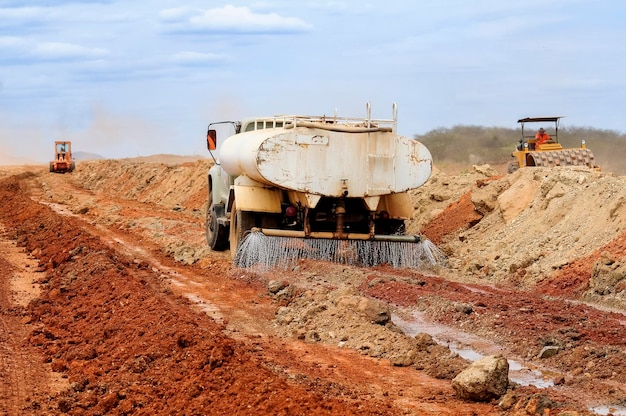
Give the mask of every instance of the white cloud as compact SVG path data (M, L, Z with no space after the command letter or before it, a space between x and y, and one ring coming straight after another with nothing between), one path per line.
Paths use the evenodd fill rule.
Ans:
M0 54L5 62L11 62L17 64L26 62L60 60L74 61L79 60L89 60L102 58L109 55L109 51L102 48L92 48L72 43L58 42L38 42L30 39L15 37L0 37Z
M161 20L170 31L179 32L230 33L286 33L303 32L311 30L312 26L299 18L291 17L284 17L276 13L257 13L244 6L240 7L229 5L223 7L205 10L182 8L166 9L159 13Z
M32 52L33 55L39 58L48 59L88 59L101 58L108 55L109 53L106 49L98 48L90 48L79 45L59 42L43 42L35 45Z

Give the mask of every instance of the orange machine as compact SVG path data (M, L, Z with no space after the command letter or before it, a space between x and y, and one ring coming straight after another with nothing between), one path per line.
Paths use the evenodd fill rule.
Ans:
M510 155L516 159L508 165L508 173L513 173L521 167L546 167L569 166L586 166L600 171L600 167L595 162L595 158L590 149L587 149L585 140L582 140L580 148L564 148L559 142L558 134L559 128L559 122L562 116L555 117L528 117L518 120L521 125L521 132L522 136L519 141L515 151ZM525 130L525 123L540 123L547 126L545 130L541 127L547 133L550 140L544 143L538 143L536 136L538 129Z
M72 172L75 168L75 163L72 158L71 147L71 142L67 141L55 141L55 156L54 161L50 162L50 172L59 173Z

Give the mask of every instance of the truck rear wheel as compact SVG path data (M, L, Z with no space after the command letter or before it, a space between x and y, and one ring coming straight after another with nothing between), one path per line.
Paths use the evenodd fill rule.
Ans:
M239 245L249 231L255 226L254 213L250 211L241 211L236 208L236 201L232 207L231 213L230 230L230 244L231 256L234 257Z
M218 218L224 216L224 205L212 205L212 194L209 188L209 195L207 204L206 219L206 237L208 245L213 251L225 251L228 247L228 231L227 226L219 222Z
M206 234L207 242L210 248L215 251L225 251L228 247L228 230L226 226L218 222L218 217L223 215L223 207L216 206L207 209L206 228Z

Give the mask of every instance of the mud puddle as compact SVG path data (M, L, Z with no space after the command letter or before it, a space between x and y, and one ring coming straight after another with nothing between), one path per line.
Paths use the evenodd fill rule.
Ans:
M484 339L435 322L430 321L420 312L412 311L404 315L392 314L392 321L408 335L413 336L419 333L427 333L438 343L445 346L462 357L473 362L487 355L501 354L506 357L508 352L501 346ZM531 385L541 389L554 386L553 380L562 374L554 370L543 368L521 360L507 358L509 365L509 379L518 384L525 386Z
M419 333L427 333L438 343L445 346L462 357L473 362L487 355L501 354L507 358L509 364L509 380L523 386L534 386L538 388L548 388L554 386L554 380L566 375L558 371L543 367L521 360L508 358L508 352L501 346L481 338L435 322L429 321L422 312L410 311L405 313L401 312L392 314L392 321L407 335L413 336ZM599 415L626 416L626 406L600 404L595 406L589 406L588 410Z
M604 406L599 406L590 408L589 410L599 415L625 416L626 416L626 407L620 406L608 406L602 405Z

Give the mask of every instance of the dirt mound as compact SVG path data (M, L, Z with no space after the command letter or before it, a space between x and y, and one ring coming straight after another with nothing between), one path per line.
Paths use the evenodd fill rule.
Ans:
M51 203L64 205L75 214L87 215L102 226L112 226L141 234L148 240L156 242L163 252L186 264L193 264L209 257L209 249L206 244L204 231L207 194L206 173L213 162L204 159L180 164L140 161L125 159L81 162L73 174L64 176L62 182L58 176L43 176L39 182L44 194L43 199ZM84 194L78 194L76 189L82 189Z
M568 282L580 292L586 292L586 298L626 307L621 273L626 255L623 241L626 230L626 178L597 172L586 168L574 167L549 169L543 168L522 169L511 175L490 178L477 172L453 177L438 173L422 188L416 192L418 204L426 202L420 210L431 214L416 218L415 224L423 227L422 232L440 242L440 247L449 255L450 267L447 277L460 276L512 284L526 288L541 284L546 286L562 280L573 269L584 269L578 283ZM594 266L601 256L604 252L605 267ZM440 201L450 201L448 206L442 210ZM445 224L447 228L442 233L440 224ZM458 197L461 190L467 192ZM467 203L468 193L471 205ZM613 289L606 289L607 283Z
M302 293L277 311L276 321L280 332L284 336L296 338L312 343L321 342L355 350L365 355L388 360L394 366L413 366L436 378L451 379L468 365L468 361L451 352L444 346L439 345L428 335L423 333L416 336L407 335L391 321L391 312L385 304L364 296L356 288L346 287L338 289L319 288ZM344 278L352 278L346 274Z
M207 190L206 175L213 162L206 159L181 163L172 163L156 162L140 159L130 159L82 162L76 172L76 181L89 190L101 190L121 198L138 200L145 203L152 203L165 206L173 209L177 207L197 207L198 211L203 210L206 203L206 196Z

